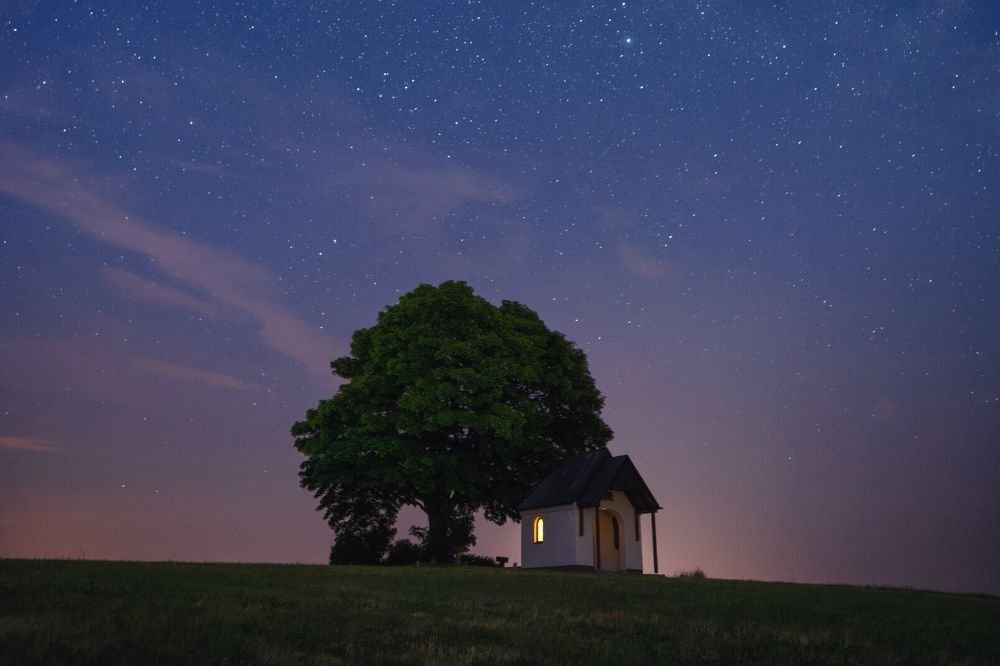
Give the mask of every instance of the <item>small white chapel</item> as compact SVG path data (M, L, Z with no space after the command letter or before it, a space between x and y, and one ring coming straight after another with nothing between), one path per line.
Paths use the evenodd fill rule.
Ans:
M649 514L653 572L658 573L655 513L661 508L627 455L614 456L605 448L574 455L566 459L537 485L530 494L518 507L521 517L521 564L526 568L592 569L599 571L619 571L643 573L641 514Z

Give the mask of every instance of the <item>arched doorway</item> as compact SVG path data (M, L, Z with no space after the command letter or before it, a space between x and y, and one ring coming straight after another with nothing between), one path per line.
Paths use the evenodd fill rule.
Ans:
M599 511L600 529L598 530L595 517L593 528L593 538L595 542L595 554L596 552L596 541L599 530L600 537L600 570L620 571L625 561L624 551L625 545L623 521L616 511L602 507Z

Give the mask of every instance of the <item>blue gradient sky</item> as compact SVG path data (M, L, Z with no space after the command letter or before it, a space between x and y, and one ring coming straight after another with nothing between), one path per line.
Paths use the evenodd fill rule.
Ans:
M891 3L595 3L430 3L276 4L12 2L0 9L0 541L0 555L322 562L331 536L299 483L289 426L336 387L326 363L346 351L350 334L419 283L463 278L489 300L521 300L587 352L616 437L610 449L631 455L664 508L657 519L661 568L668 572L701 566L710 576L887 584L1000 593L1000 163L1000 11L993 1ZM482 526L478 551L519 560L516 528ZM410 510L399 531L420 517Z

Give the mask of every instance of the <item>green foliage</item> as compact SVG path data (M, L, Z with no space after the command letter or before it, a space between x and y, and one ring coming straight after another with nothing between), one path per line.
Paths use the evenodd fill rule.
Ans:
M396 533L395 527L396 509L386 506L378 494L371 491L346 492L345 488L338 488L322 500L326 502L335 502L338 509L335 520L331 518L330 522L335 535L335 542L331 549L330 556L330 564L376 564L380 563Z
M419 505L429 516L424 546L437 561L450 561L470 543L461 523L481 509L488 520L501 524L517 517L516 506L539 480L568 455L605 446L613 434L599 416L604 401L590 374L585 355L559 332L550 331L533 310L509 300L496 307L477 295L463 282L446 282L437 287L422 285L379 314L377 325L354 332L350 355L331 362L334 372L346 381L332 398L322 401L291 429L297 449L307 457L300 469L301 484L319 498L319 506L335 531L362 525L370 513L393 517L402 505Z
M665 577L581 574L479 567L356 567L0 560L0 664L556 664L1000 664L1000 599L917 591L714 580L692 582Z
M474 513L467 507L458 507L453 512L451 517L437 532L435 536L445 552L458 556L468 552L470 548L476 544L476 538L474 532ZM435 552L431 544L431 533L429 527L420 527L412 526L408 532L416 539L423 552L429 557Z

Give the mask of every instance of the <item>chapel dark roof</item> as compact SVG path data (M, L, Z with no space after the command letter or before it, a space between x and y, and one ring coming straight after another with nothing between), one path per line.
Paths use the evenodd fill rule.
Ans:
M529 495L518 507L519 511L560 505L573 504L582 507L595 506L608 490L619 490L624 492L638 513L652 512L662 508L654 498L629 457L625 455L612 457L606 448L575 454L567 458L537 485Z

